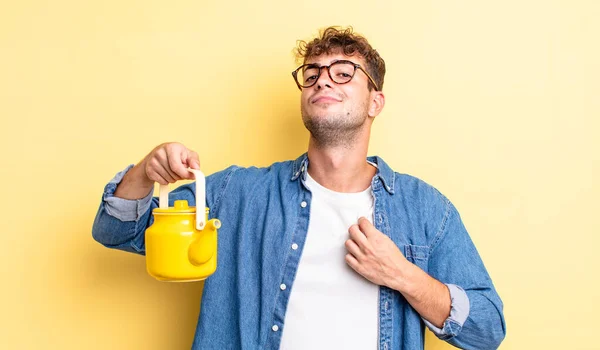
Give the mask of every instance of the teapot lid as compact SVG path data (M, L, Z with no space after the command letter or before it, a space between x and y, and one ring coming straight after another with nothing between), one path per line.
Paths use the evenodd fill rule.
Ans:
M196 212L195 223L196 230L202 230L206 223L205 215L202 215L201 210L193 211L187 204L187 200L185 205L182 204L176 205L172 208L168 208L168 196L169 190L168 185L161 184L159 190L159 208L153 212L160 213L174 214L181 213L192 213ZM198 169L187 168L188 170L194 174L196 187L195 196L196 206L202 208L206 206L206 183L204 174ZM208 213L208 209L206 209L206 213Z
M187 200L174 200L174 207L161 208L157 208L153 209L153 213L170 214L174 214L195 213L197 208L193 206L190 207ZM209 212L209 208L205 208L207 214Z

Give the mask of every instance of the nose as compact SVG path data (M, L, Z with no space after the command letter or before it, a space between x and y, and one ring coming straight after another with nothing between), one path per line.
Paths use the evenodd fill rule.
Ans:
M329 67L327 66L322 66L320 69L319 76L315 84L315 89L320 89L326 86L330 88L332 87L333 83L329 75Z

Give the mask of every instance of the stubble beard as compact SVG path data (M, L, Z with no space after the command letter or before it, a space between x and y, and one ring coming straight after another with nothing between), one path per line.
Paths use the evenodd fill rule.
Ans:
M355 143L357 136L361 131L365 125L367 117L366 108L360 108L360 110L351 110L336 114L329 114L325 116L310 116L302 105L301 110L304 125L311 134L316 146L320 148L327 148L336 147L351 148Z

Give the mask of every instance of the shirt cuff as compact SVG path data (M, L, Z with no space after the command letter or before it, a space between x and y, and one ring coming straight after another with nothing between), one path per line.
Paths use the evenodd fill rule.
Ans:
M103 197L106 212L110 215L122 221L138 221L140 218L151 206L153 191L150 191L147 196L141 199L130 200L117 197L114 196L117 186L122 180L125 175L134 165L130 164L127 168L116 174L114 178L106 185Z
M446 284L449 290L451 301L451 309L449 317L445 320L442 330L428 321L422 318L427 327L438 337L442 339L450 338L456 336L460 331L470 312L470 306L469 299L465 291L459 286L451 284Z

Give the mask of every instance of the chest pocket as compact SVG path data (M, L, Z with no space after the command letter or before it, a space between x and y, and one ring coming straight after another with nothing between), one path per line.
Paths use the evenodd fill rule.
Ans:
M418 266L425 271L427 271L427 267L428 263L430 247L428 246L424 246L412 245L406 244L408 245L404 245L404 254L407 259L408 260Z

